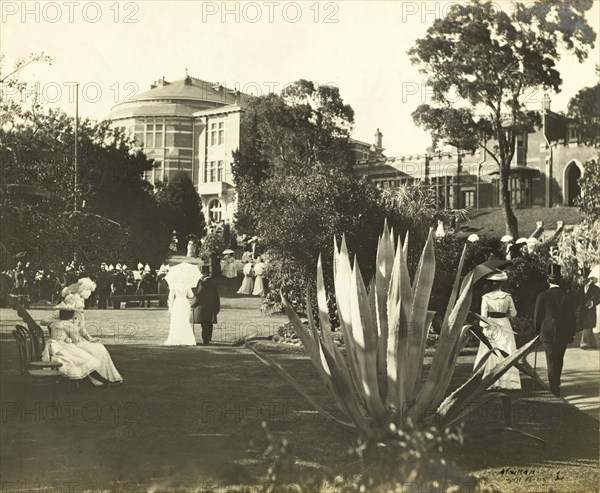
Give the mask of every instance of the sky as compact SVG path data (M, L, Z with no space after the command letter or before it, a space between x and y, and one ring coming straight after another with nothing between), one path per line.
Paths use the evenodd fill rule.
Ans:
M166 80L183 79L187 67L189 75L254 94L280 91L284 85L303 78L322 84L337 84L342 98L355 109L354 138L373 143L376 128L383 132L383 146L388 157L423 153L431 141L428 134L414 125L411 114L419 104L429 101L429 95L423 83L424 78L410 63L406 52L437 17L444 16L452 2L442 1L249 1L74 1L26 2L0 0L0 51L5 54L3 73L20 57L43 52L52 58L52 64L37 63L22 70L21 78L33 88L36 83L42 100L50 106L59 106L72 115L75 111L74 83L79 82L81 90L79 108L80 116L102 120L115 104L149 89L152 82L164 76ZM553 110L565 110L569 100L580 88L596 84L595 64L600 63L600 45L598 41L583 65L574 56L564 56L558 66L563 78L561 94L551 94ZM587 19L596 31L600 33L600 1L595 0ZM531 107L540 107L542 94L532 93L529 99ZM497 0L498 8L509 9L509 2Z

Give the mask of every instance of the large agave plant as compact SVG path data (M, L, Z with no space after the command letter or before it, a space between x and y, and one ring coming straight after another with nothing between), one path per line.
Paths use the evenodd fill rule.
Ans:
M378 245L374 280L367 290L357 261L351 262L344 237L339 250L336 244L334 251L334 287L341 329L346 346L346 358L334 342L327 305L321 257L317 266L318 325L309 308L307 327L282 296L286 312L316 369L344 418L329 416L344 425L355 428L365 437L380 437L395 426L400 428L409 417L415 423L433 421L444 426L459 421L475 408L497 398L508 400L506 394L484 391L531 349L535 339L498 363L490 374L483 377L483 363L467 382L451 394L447 395L459 352L464 345L469 327L464 324L470 309L473 283L492 270L482 264L461 279L465 250L462 255L442 325L439 341L427 377L423 378L426 336L434 314L428 308L435 272L435 261L432 230L428 236L412 283L407 268L408 236L403 245L396 243L386 224ZM277 363L261 354L249 345L258 358L285 378L319 411L327 414L309 394ZM491 346L483 361L497 350ZM307 292L307 307L312 296Z

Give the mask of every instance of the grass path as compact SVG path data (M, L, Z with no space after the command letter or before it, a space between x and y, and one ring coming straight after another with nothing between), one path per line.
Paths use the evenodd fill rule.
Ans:
M260 455L266 445L260 422L265 420L273 432L286 436L296 449L296 455L307 468L328 468L339 473L356 471L345 453L354 438L351 433L313 412L300 396L246 350L226 344L178 348L162 346L166 311L152 310L90 311L87 319L109 317L119 323L124 316L140 325L136 338L126 336L106 345L125 380L123 385L103 389L84 385L77 391L60 391L54 402L49 394L32 389L26 392L16 371L17 361L16 345L5 338L0 342L0 398L2 407L0 465L0 491L38 491L74 491L102 489L121 492L164 491L211 491L214 486L234 483L255 484L268 465ZM598 422L545 391L534 389L531 380L523 379L524 390L512 393L514 426L547 440L545 449L526 439L506 432L491 432L502 425L498 406L490 406L472 413L466 425L467 443L452 453L452 460L480 479L486 489L500 491L596 491L598 486ZM325 408L334 409L306 355L271 353ZM226 306L222 319L241 324L274 324L276 320L261 318L257 298L229 299L223 289ZM468 377L472 368L472 356L461 356L453 381L454 387Z

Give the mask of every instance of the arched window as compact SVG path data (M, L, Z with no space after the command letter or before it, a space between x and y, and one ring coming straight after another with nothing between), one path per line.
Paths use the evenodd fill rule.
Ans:
M209 216L210 220L217 222L222 220L223 207L221 201L217 199L213 199L209 204L208 211L209 209Z

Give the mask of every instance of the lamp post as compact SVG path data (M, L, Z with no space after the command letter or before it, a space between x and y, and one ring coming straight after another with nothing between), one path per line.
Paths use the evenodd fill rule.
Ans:
M74 140L74 212L76 213L78 210L78 122L79 124L78 105L79 83L76 83L75 86L76 91L75 98L75 117Z

